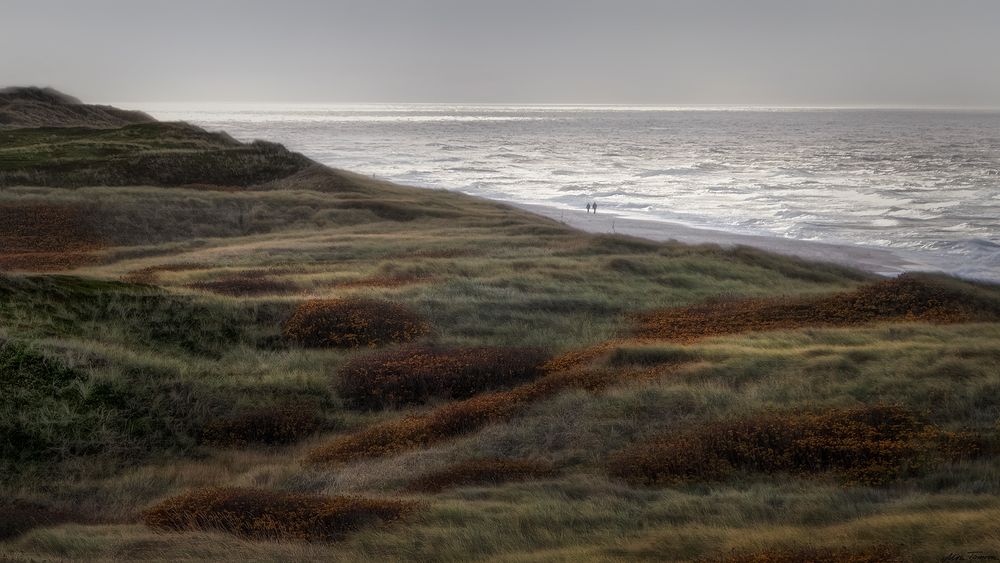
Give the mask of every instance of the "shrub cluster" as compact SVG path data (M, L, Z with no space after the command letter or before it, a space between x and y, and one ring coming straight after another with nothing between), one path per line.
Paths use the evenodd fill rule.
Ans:
M58 271L98 262L99 258L94 252L101 249L103 245L92 229L86 224L81 209L68 205L0 204L0 270Z
M412 274L404 275L382 275L337 282L335 286L342 289L353 288L394 288L423 283L427 283L433 279L429 276L424 276Z
M875 405L855 408L814 412L772 412L703 424L678 432L671 432L628 447L612 456L609 465L612 476L643 484L668 484L677 482L724 479L736 471L805 474L832 472L839 474L850 483L877 484L915 472L939 458L941 433L906 409L896 406ZM951 450L946 457L957 457Z
M201 441L207 445L218 447L243 447L253 444L280 445L292 443L314 434L322 427L322 420L317 414L307 409L286 407L287 408L263 408L245 412L229 417L211 421L204 426L201 433Z
M865 286L854 291L816 298L778 298L726 301L656 311L637 316L636 336L685 341L711 336L765 330L791 329L809 326L852 326L884 321L965 322L1000 318L1000 305L991 300L975 299L971 287L964 288L938 280L906 275Z
M511 390L478 395L471 398L446 404L426 414L410 416L377 424L348 435L339 437L328 444L314 448L307 455L306 462L316 464L349 462L362 459L379 457L414 448L421 447L476 430L490 423L508 419L525 408L532 402L551 396L565 389L581 389L595 391L637 375L629 370L591 370L554 373Z
M448 399L464 399L484 391L505 387L542 376L541 366L546 358L545 353L534 349L487 347L457 348L438 348L426 346L411 346L393 351L379 351L355 357L340 368L337 390L353 407L367 408L398 407L404 405L422 403L433 397Z
M217 280L196 282L188 285L187 287L230 296L248 296L270 294L281 294L295 292L298 288L292 281L276 279L256 271L251 271L229 276Z
M490 485L550 477L556 473L551 465L527 459L478 459L461 462L450 466L440 471L430 473L411 482L406 489L415 492L439 492L448 488L471 485Z
M347 534L374 523L397 521L414 508L414 503L406 501L351 497L329 497L279 492L248 488L213 488L192 491L166 500L144 511L142 517L145 524L156 529L175 531L194 530L220 530L245 538L261 540L292 540L325 541L341 539Z
M775 548L756 551L735 551L723 557L698 560L705 563L863 563L887 563L905 561L900 556L898 550L889 546L873 546L868 548L817 548L813 547L791 548Z
M333 300L312 300L298 306L291 317L283 324L283 333L286 339L304 346L313 347L353 347L374 346L396 342L408 342L429 332L429 324L411 309L401 304L366 298L346 298Z

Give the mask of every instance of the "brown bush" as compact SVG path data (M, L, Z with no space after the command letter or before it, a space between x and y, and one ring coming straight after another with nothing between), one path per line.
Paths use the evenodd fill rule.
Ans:
M314 300L301 304L283 326L283 334L289 340L307 347L351 347L374 346L395 342L407 342L427 333L430 327L416 312L401 304L365 298L348 298L333 300Z
M69 269L98 262L100 257L93 253L104 247L95 232L87 223L84 211L77 207L66 205L30 204L0 204L0 270L52 271Z
M336 287L345 289L350 288L394 288L423 283L428 283L434 279L429 276L407 275L383 275L344 281L339 281L333 284Z
M375 352L353 358L340 369L337 390L352 406L363 408L399 407L403 405L421 403L433 397L448 399L464 399L484 391L508 386L542 376L541 366L547 356L537 349L482 347L445 349L425 346L411 346L399 350Z
M929 463L941 458L939 444L940 432L903 407L878 405L847 409L812 412L772 412L703 424L681 431L673 431L646 442L636 443L611 456L609 464L611 475L631 481L646 484L668 484L683 481L721 480L735 471L804 474L835 472L851 483L877 484L918 471Z
M567 389L582 389L596 391L624 380L658 376L662 370L651 369L641 371L619 370L613 371L603 370L575 371L555 373L508 391L483 394L464 400L446 404L426 414L410 416L377 424L348 435L339 437L328 444L314 448L307 454L306 462L316 464L349 462L362 459L379 457L427 445L480 429L487 424L508 419L524 409L531 403Z
M636 336L682 341L688 341L711 336L755 331L790 329L812 326L853 326L883 321L967 322L1000 318L1000 307L994 302L975 303L966 291L943 282L906 275L866 286L857 290L819 298L779 298L726 301L656 311L637 316Z
M0 500L0 541L16 537L34 528L52 526L69 522L86 522L90 520L79 514L52 508L39 503L16 499Z
M703 559L699 560L705 563L858 563L886 563L904 561L897 549L887 546L874 546L867 548L820 548L806 547L794 549L788 548L775 548L756 551L734 551L724 557Z
M229 276L217 280L196 282L186 285L190 288L231 296L244 296L291 293L298 290L298 286L290 281L277 279L255 272L248 272Z
M415 507L413 502L355 497L329 497L287 493L248 488L212 488L193 491L166 500L141 513L144 523L153 528L173 531L196 530L222 530L241 537L263 540L290 540L327 541L341 539L347 534L374 523L397 521Z
M425 475L413 481L408 485L407 490L415 492L439 492L448 488L470 485L494 485L508 482L529 480L550 477L557 474L551 465L524 459L479 459L461 462L450 466L440 471Z
M314 434L322 427L322 420L317 414L307 409L286 407L282 408L258 409L241 413L233 416L212 421L205 425L201 433L201 441L207 445L218 447L243 447L253 444L279 445L292 443Z

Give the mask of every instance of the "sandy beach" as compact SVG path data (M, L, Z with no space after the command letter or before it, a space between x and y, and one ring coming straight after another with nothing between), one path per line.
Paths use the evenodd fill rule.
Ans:
M794 256L810 260L830 262L853 267L886 276L893 276L909 270L923 270L927 267L909 260L889 250L762 236L736 234L718 230L695 228L675 223L627 218L610 212L588 213L584 210L568 210L543 205L506 202L511 205L554 219L574 228L593 233L613 233L660 241L674 240L688 244L717 244L725 247L746 246L780 254Z

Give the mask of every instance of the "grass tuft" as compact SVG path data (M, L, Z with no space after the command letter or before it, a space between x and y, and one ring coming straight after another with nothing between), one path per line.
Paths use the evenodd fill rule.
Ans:
M283 324L283 333L286 339L305 347L334 347L351 348L411 341L429 332L429 324L413 310L401 304L379 300L363 298L347 298L332 300L312 300L298 306L291 317Z
M973 457L980 451L975 440L956 440L952 434L944 434L948 452L941 452L942 433L937 429L923 422L911 411L898 406L876 405L817 412L770 412L698 425L685 431L665 433L646 442L636 443L613 455L609 462L610 474L631 482L646 484L669 484L687 481L722 480L739 471L759 473L788 473L804 475L835 472L852 484L881 484L919 472L934 462L949 458Z
M319 431L322 425L322 419L315 413L299 408L261 408L241 413L225 418L210 421L202 430L202 442L208 445L218 447L243 447L254 444L277 445L290 444L312 435Z
M817 326L854 326L883 321L918 321L944 323L984 321L1000 319L1000 298L971 284L928 276L904 275L898 278L879 282L853 291L826 297L782 298L724 301L656 311L637 316L636 336L681 341L690 341L705 337L755 331L789 329Z
M330 541L342 539L349 533L380 522L392 522L400 519L415 507L414 502L355 497L329 497L279 492L249 488L213 488L192 491L166 500L143 512L142 519L146 525L156 529L172 531L203 530L220 530L245 538L257 540L289 540Z
M374 409L386 407L397 408L404 405L422 403L432 398L453 399L464 399L485 391L506 387L542 376L541 366L547 355L536 349L488 347L454 348L439 348L424 346L414 346L390 351L379 351L355 357L339 370L338 393L354 407Z
M473 485L496 485L502 483L547 478L556 475L555 469L548 464L526 459L474 459L454 464L436 472L430 473L412 481L407 487L408 491L435 493L450 488Z

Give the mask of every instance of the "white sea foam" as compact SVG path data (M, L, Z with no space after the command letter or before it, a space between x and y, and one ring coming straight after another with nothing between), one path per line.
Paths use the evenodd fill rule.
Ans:
M670 221L743 233L891 248L923 264L963 276L1000 280L1000 112L891 110L817 110L733 108L675 108L632 106L534 106L417 104L313 105L132 104L162 119L185 120L246 139L261 138L280 142L323 163L410 184L453 189L493 198L576 209L596 199L603 209L634 217Z

